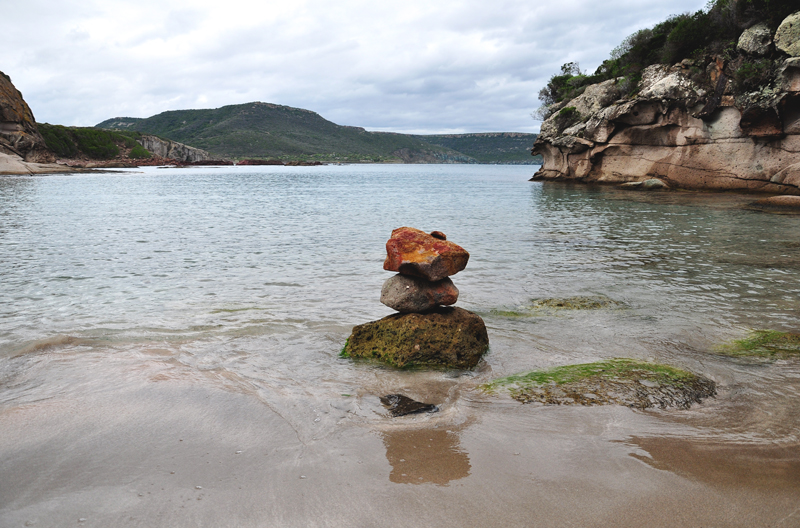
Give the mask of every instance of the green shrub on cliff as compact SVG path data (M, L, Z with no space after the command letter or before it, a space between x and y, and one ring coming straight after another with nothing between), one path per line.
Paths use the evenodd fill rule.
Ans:
M137 143L132 149L129 154L129 158L134 159L146 159L152 157L152 154L148 151L142 146Z
M36 125L48 148L58 156L64 158L74 158L82 156L97 160L107 160L116 157L120 154L120 148L131 148L137 151L136 157L131 158L150 157L143 155L142 151L147 152L145 149L137 150L138 143L136 139L142 136L137 132L120 132L104 130L91 127L70 127L40 123Z
M625 39L597 69L592 75L581 74L576 63L567 63L561 67L561 72L552 76L538 95L544 106L538 111L541 118L549 117L553 112L551 108L558 103L568 101L582 93L586 86L614 78L619 78L625 92L635 88L641 78L641 71L651 65L661 63L671 65L686 58L699 57L707 54L735 50L736 42L742 31L758 22L766 22L774 31L785 17L800 9L796 0L711 0L705 8L693 13L674 15L651 28L639 30ZM768 72L765 63L745 63L737 74L737 83L750 88L762 85Z
M778 65L774 62L768 59L745 61L735 72L734 78L738 89L742 91L747 91L756 90L761 86L769 82L773 77Z
M119 155L119 149L112 139L111 134L106 131L99 130L91 128L77 128L72 130L73 135L80 150L92 159L110 159Z
M68 128L66 127L44 123L37 125L39 131L45 140L46 146L58 156L62 158L73 158L78 155L78 148Z

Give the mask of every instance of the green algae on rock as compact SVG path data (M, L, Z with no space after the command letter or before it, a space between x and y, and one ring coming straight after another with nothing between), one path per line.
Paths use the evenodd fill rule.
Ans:
M737 357L783 358L793 356L800 356L800 334L768 330L758 330L752 332L747 338L733 341L732 343L718 347L717 352L723 355Z
M546 404L569 405L601 405L616 404L642 409L653 407L665 408L670 407L686 408L716 394L716 384L707 378L670 366L628 359L613 359L593 363L570 365L509 376L495 380L482 386L483 391L492 393L506 388L513 398L523 403L537 402Z
M596 296L579 296L560 298L533 299L527 304L514 309L494 309L489 312L491 315L505 317L530 317L538 315L545 315L552 312L563 310L590 310L607 308L618 306L620 303L602 295Z
M355 358L376 359L397 367L421 366L451 368L474 368L489 346L488 335L482 319L474 313L455 307L439 307L426 313L393 314L378 320L355 326L342 351L342 356Z

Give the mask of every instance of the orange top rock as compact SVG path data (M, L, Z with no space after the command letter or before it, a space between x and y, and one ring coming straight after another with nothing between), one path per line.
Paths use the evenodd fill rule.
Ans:
M430 281L439 281L462 270L466 267L469 257L469 253L457 244L444 240L444 234L436 231L434 236L417 229L408 227L402 227L392 231L391 238L386 242L387 257L384 263L384 270L394 271L407 275L424 278Z

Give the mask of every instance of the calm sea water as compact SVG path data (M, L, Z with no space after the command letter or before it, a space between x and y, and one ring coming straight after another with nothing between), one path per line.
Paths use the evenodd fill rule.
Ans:
M382 270L385 241L396 226L442 231L472 254L467 269L452 278L462 293L458 305L484 315L493 347L483 366L472 373L453 373L454 383L467 388L498 375L575 362L622 356L664 361L707 374L753 399L764 382L784 384L780 395L763 396L785 410L770 422L784 438L796 438L800 427L790 402L799 395L797 366L755 372L711 353L714 347L758 327L797 331L800 293L800 217L750 211L745 206L753 197L680 193L648 193L528 182L534 168L524 166L366 165L358 166L156 169L103 174L0 177L0 405L12 407L78 391L111 391L107 384L83 378L77 365L89 362L98 368L115 361L169 361L208 375L209 381L252 393L297 425L300 436L313 437L334 429L346 415L368 420L380 408L376 399L319 410L341 394L378 394L399 384L412 388L442 374L392 372L337 357L352 326L392 313L378 301L382 282L392 275ZM579 295L605 296L620 303L612 309L522 317L508 315L533 299ZM740 420L720 427L732 435L765 435L764 417ZM716 411L705 418L712 425L727 415Z

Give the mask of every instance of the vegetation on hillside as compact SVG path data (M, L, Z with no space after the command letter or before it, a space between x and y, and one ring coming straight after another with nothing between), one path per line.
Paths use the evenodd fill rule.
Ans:
M589 85L617 78L623 90L629 93L635 90L641 78L641 72L648 66L655 64L673 64L687 58L697 59L714 54L735 59L737 41L743 30L759 22L764 22L774 31L784 18L799 9L797 0L711 0L705 8L693 13L674 15L651 28L639 30L625 39L597 69L593 74L582 73L577 63L571 62L563 65L560 72L552 76L546 86L539 92L539 99L544 103L539 113L542 118L548 117L561 108L559 104L579 96ZM735 69L735 81L740 88L752 89L766 82L775 68L774 60L758 59L740 60ZM704 72L699 69L694 74L700 79Z
M540 162L540 155L533 159L530 152L531 146L536 138L536 134L510 133L474 133L472 134L416 135L415 137L427 143L448 148L466 155L482 163L522 163L527 164Z
M142 136L137 132L124 132L104 130L91 127L70 127L41 123L36 125L48 148L61 158L75 158L84 157L95 160L107 160L112 159L120 155L121 151L130 149L130 158L137 159L151 157L150 153L137 143L136 139Z
M213 109L168 111L145 119L131 118L115 118L99 123L97 127L153 134L209 151L213 157L240 159L279 159L285 161L299 160L333 162L376 162L399 161L475 163L480 162L531 162L530 149L535 138L522 139L515 137L482 139L488 144L465 153L452 145L441 136L416 136L404 134L366 131L362 128L337 125L310 111L285 106L256 102ZM524 149L514 152L520 142L524 143Z

